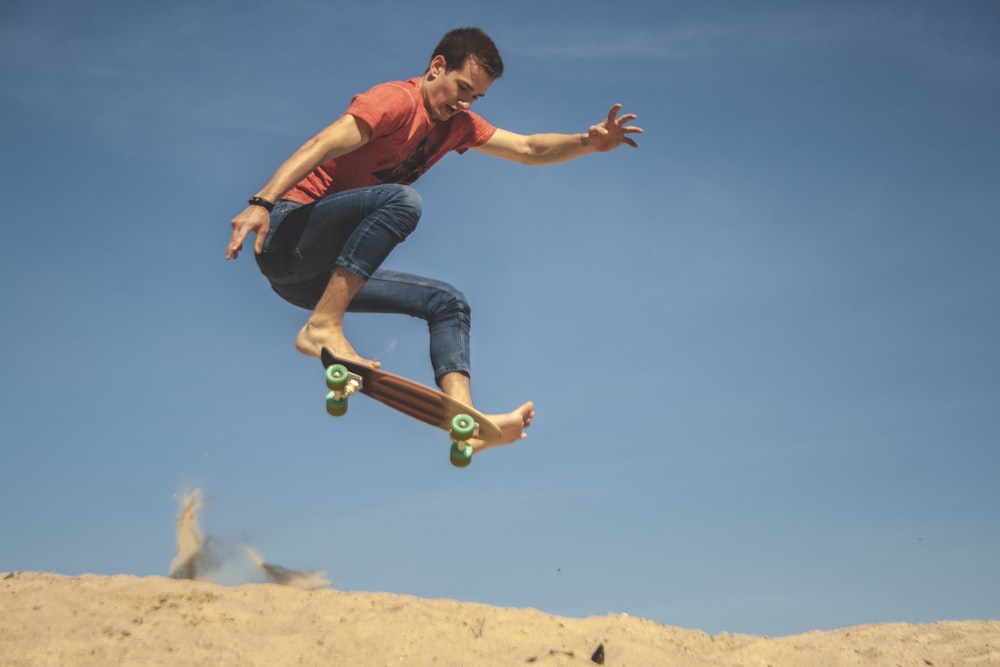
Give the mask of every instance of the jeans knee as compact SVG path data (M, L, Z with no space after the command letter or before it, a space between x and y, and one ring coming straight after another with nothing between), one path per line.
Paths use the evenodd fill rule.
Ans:
M397 185L398 191L395 197L400 201L401 205L411 210L415 217L419 218L422 213L422 198L418 190L411 186L407 185Z
M464 326L469 326L471 322L471 306L466 296L456 288L446 283L440 283L437 287L431 300L429 311L431 321L456 320Z
M422 197L416 189L407 185L394 185L392 194L385 205L386 209L392 211L393 217L397 224L397 232L401 240L405 238L415 230L422 214Z

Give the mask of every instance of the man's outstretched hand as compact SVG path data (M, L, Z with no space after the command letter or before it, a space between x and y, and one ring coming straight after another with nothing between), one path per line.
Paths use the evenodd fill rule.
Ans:
M640 127L627 125L638 118L635 114L624 114L618 118L617 114L622 108L622 104L615 104L611 108L606 119L600 123L591 127L588 134L591 147L598 152L608 152L624 144L637 148L637 143L627 134L640 134L644 131Z

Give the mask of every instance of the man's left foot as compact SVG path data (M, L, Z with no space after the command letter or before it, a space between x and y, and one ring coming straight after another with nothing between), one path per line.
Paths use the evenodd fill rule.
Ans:
M486 415L499 426L502 432L501 437L497 440L486 441L475 439L469 441L475 453L484 449L511 444L527 437L526 429L530 426L535 415L533 402L529 401L509 413Z

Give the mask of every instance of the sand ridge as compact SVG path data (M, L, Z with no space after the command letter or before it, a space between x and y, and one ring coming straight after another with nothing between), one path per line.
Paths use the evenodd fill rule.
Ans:
M43 665L378 665L492 666L523 665L593 665L593 652L602 644L607 666L671 665L676 667L794 665L814 667L849 665L1000 665L1000 621L941 622L922 625L900 624L870 625L777 638L728 634L712 635L622 615L569 619L530 609L510 609L453 600L433 600L383 593L344 593L332 589L306 590L273 584L220 585L207 582L161 577L109 576L20 572L0 574L0 665L15 667Z
M309 665L381 666L385 665L456 666L557 665L672 666L681 667L724 666L1000 665L1000 621L984 621L870 625L780 638L725 634L713 635L622 615L569 619L530 609L513 609L449 600L431 600L385 593L336 592L322 572L290 569L266 562L249 545L233 545L202 532L198 519L204 504L200 490L183 495L177 522L177 552L166 577L106 576L19 572L0 573L0 667L140 665L144 666ZM233 582L225 570L240 558L263 583Z

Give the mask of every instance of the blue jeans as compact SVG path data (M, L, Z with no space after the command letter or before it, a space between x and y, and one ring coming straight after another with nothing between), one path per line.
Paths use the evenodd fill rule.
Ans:
M258 265L276 293L288 302L313 311L327 286L335 267L342 267L366 281L349 306L349 312L405 314L427 320L430 336L430 355L436 379L449 372L470 373L470 343L471 309L464 295L448 283L380 268L389 253L415 229L422 211L420 196L411 186L388 184L335 193L305 206L285 199L277 202L272 212L263 251L257 258Z

